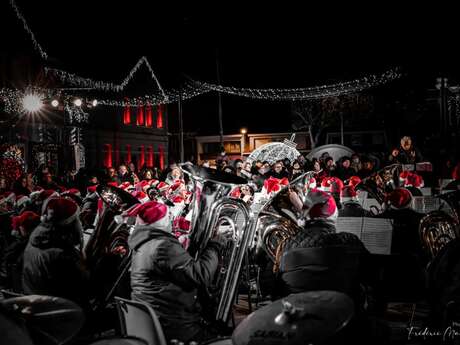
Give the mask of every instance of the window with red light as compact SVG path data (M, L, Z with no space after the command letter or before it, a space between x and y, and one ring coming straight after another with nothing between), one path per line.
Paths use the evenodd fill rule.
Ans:
M144 145L141 145L139 149L139 164L138 166L139 170L143 168L145 163L145 149Z
M151 145L147 147L147 166L149 167L153 167L154 165L153 148L153 146Z
M152 106L149 104L147 104L145 111L145 125L148 127L152 127L153 125L153 121Z
M144 124L144 107L141 105L137 107L137 122L136 122L138 126L143 126Z
M104 144L104 161L103 163L105 168L112 167L112 145L110 144Z
M160 143L159 148L159 161L160 169L163 170L164 168L165 160L165 156L163 144L162 146Z
M161 105L158 106L157 121L157 128L163 128L163 106Z
M131 110L129 104L126 104L123 111L123 122L126 126L127 125L131 124Z

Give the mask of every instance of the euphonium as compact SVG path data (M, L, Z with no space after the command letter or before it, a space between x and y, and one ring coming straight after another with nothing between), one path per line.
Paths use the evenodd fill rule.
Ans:
M419 232L423 248L434 258L444 246L452 240L460 237L459 227L460 223L459 219L460 213L459 203L460 199L460 191L455 191L438 196L439 198L445 201L448 205L450 207L451 215L441 210L429 212L420 222L419 227Z
M380 170L374 173L370 176L362 180L360 184L357 185L357 189L361 189L366 191L381 204L383 204L385 200L385 194L395 189L399 184L399 174L401 170L401 164L392 164L394 165L387 166Z
M210 291L211 297L216 301L215 320L225 322L230 314L239 280L240 271L248 249L254 236L256 221L249 207L243 200L229 197L230 192L237 185L246 184L246 180L235 175L219 172L213 169L199 167L191 165L182 165L181 167L186 175L190 178L193 188L191 231L189 251L192 256L196 258L202 253L207 244L219 227L226 226L232 230L232 239L226 243L226 247L221 257L221 267Z

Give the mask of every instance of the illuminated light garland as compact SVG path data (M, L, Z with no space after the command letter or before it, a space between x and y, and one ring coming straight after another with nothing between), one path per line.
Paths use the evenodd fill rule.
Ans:
M29 27L24 17L16 4L15 0L10 0L10 4L14 11L18 19L22 22L24 30L28 33L34 45L34 47L39 53L42 59L46 60L48 59L48 55L41 46L36 39L34 34Z
M70 124L76 124L87 123L89 118L89 114L85 112L82 108L83 107L76 106L72 103L67 102L64 107L65 110L69 117L69 120Z
M68 72L62 70L51 68L45 68L45 73L50 73L58 77L62 81L60 82L68 83L73 86L83 87L106 91L112 91L119 92L123 91L128 84L133 78L135 74L144 63L149 71L152 79L154 80L157 86L163 97L163 99L166 103L168 101L168 97L159 82L150 64L145 56L142 56L138 61L121 84L116 84L108 82L98 81L88 78L84 78Z
M298 100L317 99L330 97L334 97L351 93L354 93L385 84L401 77L402 74L396 69L387 71L380 75L373 75L351 81L327 85L304 88L280 89L256 89L231 87L195 81L194 83L201 88L206 88L211 91L215 91L228 94L250 98L270 100Z

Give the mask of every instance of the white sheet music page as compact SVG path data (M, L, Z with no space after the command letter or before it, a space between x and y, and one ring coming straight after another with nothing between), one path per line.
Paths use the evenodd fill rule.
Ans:
M372 199L366 198L368 199L365 199L363 204L362 207L367 210L370 210L371 206L375 206L379 209L383 208L382 207L376 199Z
M339 217L337 218L336 227L336 231L339 232L348 232L354 234L360 238L361 239L362 230L363 218L361 217Z
M363 229L361 239L366 248L373 254L382 254L387 255L391 254L392 232L393 228L390 219L365 217L363 219Z

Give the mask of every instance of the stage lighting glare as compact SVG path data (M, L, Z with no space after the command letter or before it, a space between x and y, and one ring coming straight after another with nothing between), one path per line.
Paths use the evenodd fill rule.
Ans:
M78 98L74 100L74 104L79 107L82 105L82 100Z
M97 106L98 102L95 98L92 102L92 106L94 107Z
M59 103L59 101L55 99L53 101L52 99L51 105L54 107L58 107Z
M34 113L39 111L43 106L42 96L38 94L25 94L22 100L22 106L25 111L29 113Z

